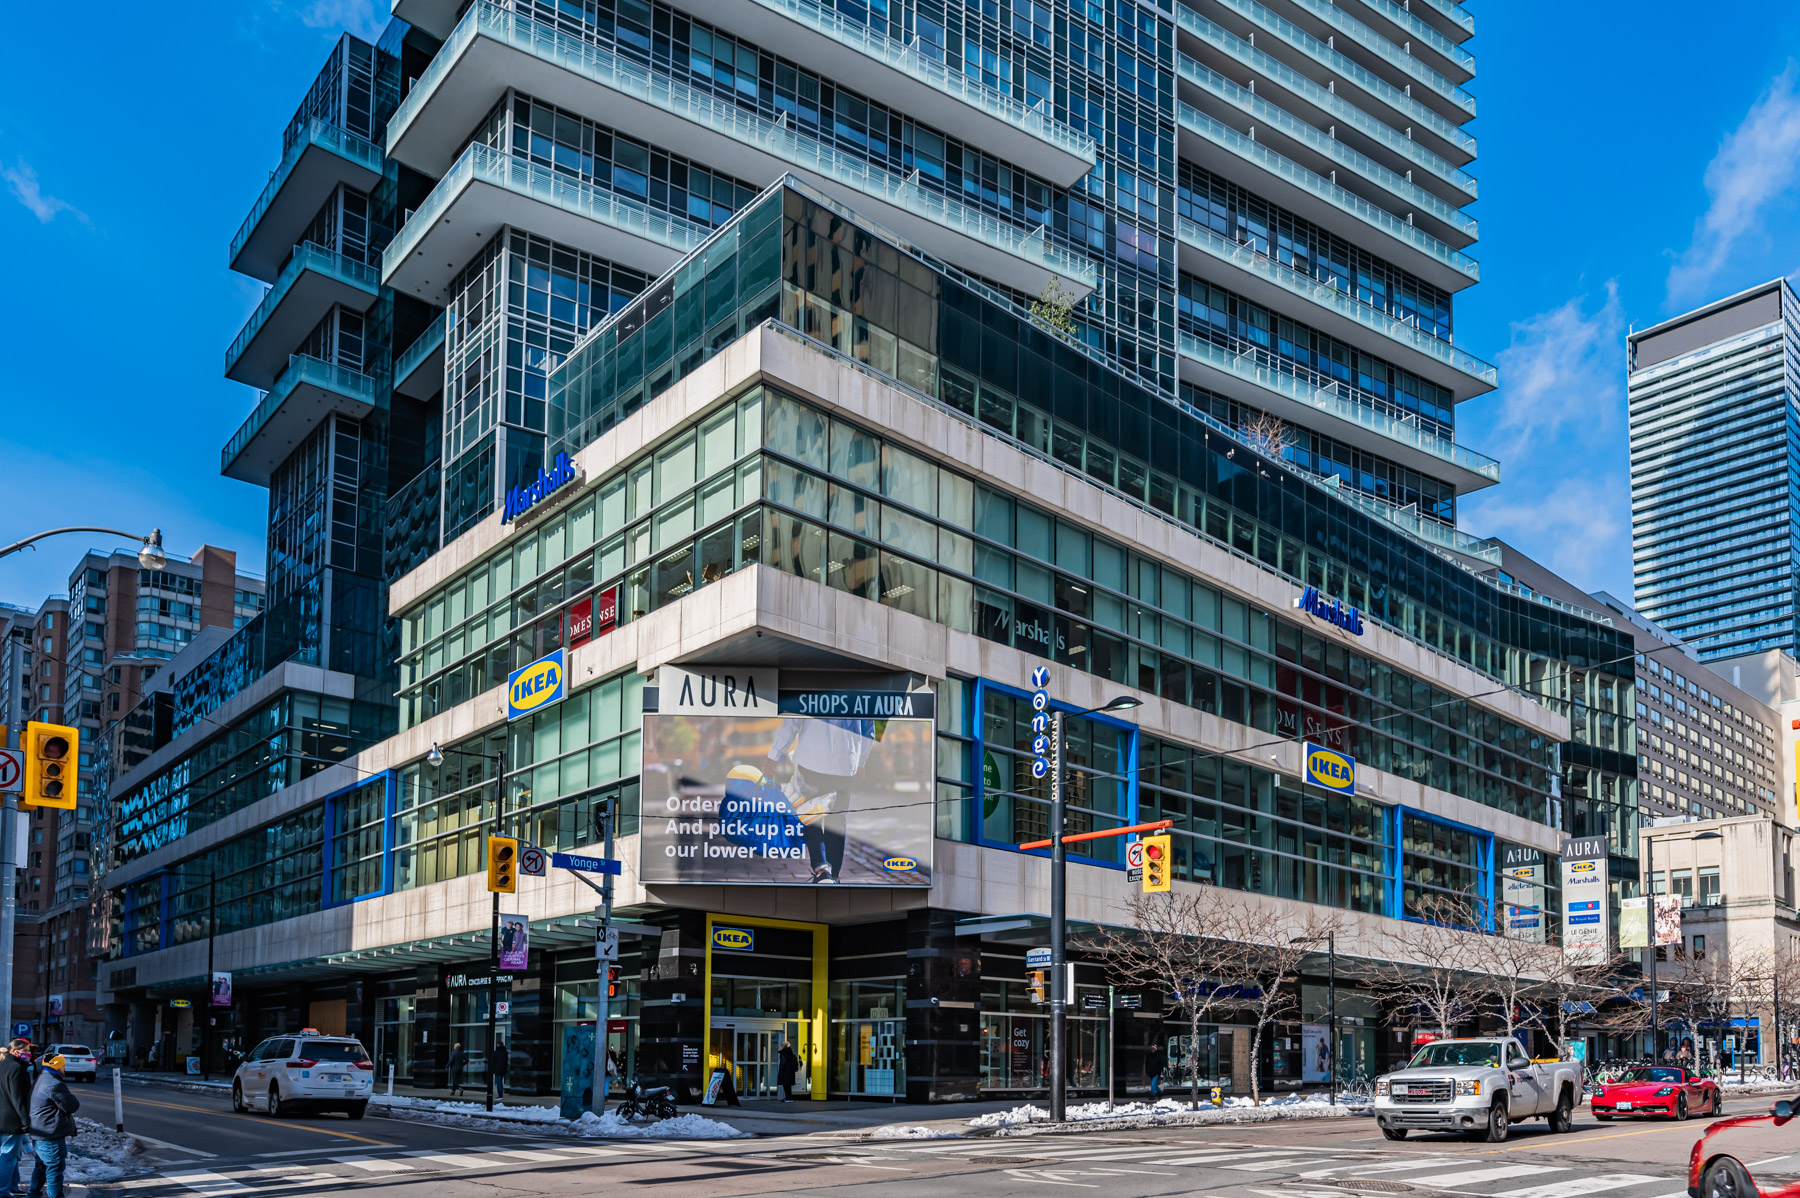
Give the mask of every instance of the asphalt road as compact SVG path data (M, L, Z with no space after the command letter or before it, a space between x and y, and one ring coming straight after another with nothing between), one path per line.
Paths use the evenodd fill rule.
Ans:
M1104 1198L1144 1198L1196 1194L1219 1198L1349 1198L1372 1193L1491 1198L1685 1198L1687 1153L1707 1121L1600 1124L1583 1111L1572 1134L1553 1136L1541 1121L1516 1125L1508 1142L1496 1145L1416 1132L1404 1143L1387 1142L1369 1118L1115 1132L914 1141L850 1141L840 1135L697 1142L584 1141L517 1130L498 1132L377 1117L356 1121L334 1114L275 1119L232 1113L227 1098L129 1086L125 1091L127 1130L152 1140L155 1173L123 1183L92 1187L93 1197L188 1198L195 1194L283 1197L304 1191L403 1198L499 1198L586 1195L621 1187L693 1198L846 1192L873 1198L1002 1198L1083 1189L1104 1191ZM79 1086L87 1111L109 1120L109 1088ZM1725 1115L1762 1113L1772 1098L1728 1100ZM1800 1123L1792 1144L1800 1155Z

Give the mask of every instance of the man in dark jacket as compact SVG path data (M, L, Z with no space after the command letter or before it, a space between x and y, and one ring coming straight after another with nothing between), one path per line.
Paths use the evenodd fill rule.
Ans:
M28 1063L14 1055L9 1046L0 1046L0 1193L9 1193L17 1188L17 1178L21 1160L28 1143L32 1083Z
M777 1067L777 1083L782 1091L784 1103L791 1103L793 1089L797 1082L799 1063L791 1042L784 1041L779 1052Z
M64 1083L65 1060L60 1054L54 1054L42 1060L30 1099L30 1132L33 1150L37 1158L30 1189L31 1198L66 1198L63 1182L67 1140L76 1134L77 1128L74 1116L80 1104Z
M463 1075L466 1059L461 1042L455 1042L452 1047L446 1063L448 1085L453 1096L459 1095L463 1086Z
M489 1066L493 1075L495 1098L502 1101L505 1096L506 1082L510 1067L510 1051L504 1039L497 1037Z

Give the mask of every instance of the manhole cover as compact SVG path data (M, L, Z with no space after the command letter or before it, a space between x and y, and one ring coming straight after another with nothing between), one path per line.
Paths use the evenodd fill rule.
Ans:
M1336 1180L1330 1183L1338 1187L1376 1193L1411 1193L1417 1191L1417 1187L1402 1182L1378 1179L1364 1179L1351 1178Z

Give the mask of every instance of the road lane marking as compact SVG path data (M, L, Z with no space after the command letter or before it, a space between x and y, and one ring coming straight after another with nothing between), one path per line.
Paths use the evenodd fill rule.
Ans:
M329 1158L335 1162L372 1173L400 1173L416 1171L416 1167L400 1162L361 1156L336 1156Z
M510 1157L531 1161L563 1163L569 1163L566 1158L549 1152L513 1149L484 1148L480 1150L485 1153Z
M1308 1163L1316 1158L1284 1158L1282 1159L1253 1161L1241 1164L1222 1164L1219 1168L1236 1171L1248 1171L1257 1172L1272 1171Z
M1336 1174L1351 1170L1365 1174L1415 1171L1457 1165L1470 1158L1463 1156L1424 1156L1410 1160L1389 1162L1380 1164L1354 1163L1340 1165L1304 1172L1298 1175L1300 1179L1313 1179L1328 1178Z
M1604 1135L1589 1135L1583 1134L1551 1141L1540 1140L1507 1148L1501 1151L1516 1151L1534 1148L1544 1148L1550 1143L1577 1144L1649 1134L1666 1134L1670 1129L1664 1125L1644 1128L1628 1132L1617 1132Z
M187 1147L147 1136L134 1132L131 1137L152 1146L184 1153L195 1159L214 1159L217 1154Z
M249 1192L250 1188L221 1175L204 1170L165 1172L163 1176L167 1179L197 1192L210 1195Z
M1100 1188L1098 1185L1064 1181L1058 1179L1056 1175L1036 1175L1032 1171L1013 1169L1007 1169L1007 1173L1019 1179L1044 1184L1070 1186L1080 1188Z
M1573 1198L1650 1182L1666 1182L1669 1178L1652 1175L1604 1174L1590 1177L1579 1177L1555 1183L1491 1195L1490 1198Z
M146 1105L167 1109L234 1118L255 1123L259 1125L305 1131L382 1147L398 1147L399 1145L324 1128L280 1121L260 1116L248 1115L208 1108L138 1098L131 1101Z
M597 1147L581 1145L571 1145L564 1147L559 1147L555 1150L566 1154L574 1154L580 1156L618 1156L627 1154L618 1149Z
M1416 1179L1435 1188L1447 1188L1503 1179L1569 1171L1563 1167L1521 1165L1478 1168L1440 1176L1434 1175Z
M433 1150L415 1150L404 1153L409 1157L431 1162L447 1168L480 1168L497 1167L505 1163L474 1154L448 1154Z

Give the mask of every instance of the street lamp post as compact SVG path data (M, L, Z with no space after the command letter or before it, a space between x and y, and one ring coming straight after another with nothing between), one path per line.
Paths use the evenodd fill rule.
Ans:
M215 942L217 913L216 898L216 873L209 869L208 880L208 912L207 971L205 983L204 1016L202 1027L201 1059L203 1080L210 1081L211 1028L214 1017L213 993L215 961Z
M138 552L139 563L146 570L160 570L167 565L167 557L164 551L161 529L154 529L146 536L121 530L95 526L74 526L48 530L0 548L0 559L29 547L36 541L52 536L78 532L98 532L140 540L142 544Z
M1065 777L1066 748L1064 711L1058 710L1052 716L1051 805L1050 819L1051 857L1051 907L1050 1118L1054 1123L1066 1120L1066 1046L1067 1008L1071 999L1066 950L1066 846L1064 841L1066 816ZM1140 700L1130 696L1118 696L1103 705L1071 713L1077 716L1126 710L1142 705Z
M500 896L498 891L492 893L490 937L490 967L485 1065L485 1108L492 1112L495 1097L494 1072L497 1049L497 1004L500 991L499 974L500 952ZM496 797L491 836L499 836L504 813L506 779L505 752L503 746L499 753L490 754L455 748L446 751L460 755L494 762L496 766ZM434 768L442 767L445 751L434 742L425 759Z
M1328 1062L1329 1101L1331 1105L1336 1105L1339 1041L1335 986L1335 930L1329 930L1322 936L1294 937L1289 943L1316 943L1322 939L1327 944L1328 956L1328 1019L1330 1040Z
M1650 1058L1652 1062L1660 1061L1657 974L1656 970L1657 948L1655 901L1657 897L1655 884L1656 874L1654 863L1654 837L1644 837L1643 841L1645 849L1645 872L1650 893L1647 897L1647 944L1645 948L1650 1000L1651 1025ZM1690 841L1715 840L1722 839L1722 834L1714 830L1707 830L1686 838Z

